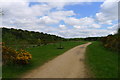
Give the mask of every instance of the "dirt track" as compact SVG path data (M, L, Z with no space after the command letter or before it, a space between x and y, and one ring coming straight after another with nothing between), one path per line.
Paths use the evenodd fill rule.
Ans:
M84 55L86 47L90 44L91 44L90 41L89 43L81 45L78 46L73 48L61 55L52 60L47 63L46 63L42 66L41 66L36 69L32 70L28 73L27 73L22 77L25 78L87 78L89 77L87 71L85 67L84 60L85 56Z

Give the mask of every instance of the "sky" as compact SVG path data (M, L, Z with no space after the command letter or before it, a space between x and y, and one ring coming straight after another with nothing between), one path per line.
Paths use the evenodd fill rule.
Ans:
M71 1L65 0L60 2L54 1L41 1L37 0L33 2L33 1L26 0L22 0L18 2L18 0L8 0L8 2L4 2L3 0L0 0L0 4L1 12L5 15L1 15L0 13L0 19L1 17L2 24L0 24L0 28L1 27L13 28L26 30L33 31L43 32L45 33L57 35L66 38L81 38L88 37L105 36L110 34L114 34L117 32L118 26L118 1L120 0L104 0L100 2L96 2L91 0L83 0L78 0Z

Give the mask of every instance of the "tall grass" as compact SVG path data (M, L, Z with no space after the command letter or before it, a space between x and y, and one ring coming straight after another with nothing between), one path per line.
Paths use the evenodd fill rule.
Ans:
M91 73L93 73L95 78L118 78L118 53L114 51L111 51L107 49L104 47L103 46L100 42L93 42L92 44L87 47L86 56L86 62L88 65L90 69Z

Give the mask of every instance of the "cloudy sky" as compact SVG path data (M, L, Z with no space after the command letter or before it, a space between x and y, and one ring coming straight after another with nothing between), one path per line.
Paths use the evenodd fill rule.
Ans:
M1 10L4 15L2 15L0 14L1 19L2 17L2 23L0 26L3 27L14 28L26 30L43 32L45 33L54 34L63 37L67 38L86 37L99 36L103 36L116 33L118 24L118 1L120 0L104 0L100 2L93 2L94 0L91 3L91 0L82 0L78 0L70 1L66 0L58 2L54 1L45 0L45 1L40 0L42 1L35 0L34 2L32 1L26 0L22 0L18 2L18 0L8 0L8 2L3 1L5 0L0 0L0 6Z

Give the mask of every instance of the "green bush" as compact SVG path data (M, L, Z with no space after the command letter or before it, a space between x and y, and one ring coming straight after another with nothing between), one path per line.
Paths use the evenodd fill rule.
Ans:
M105 46L105 47L118 52L119 50L120 52L120 45L119 47L120 43L120 36L116 35L109 35L109 36L102 38L103 45Z

